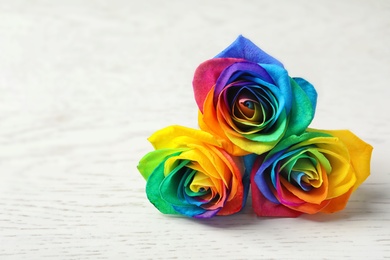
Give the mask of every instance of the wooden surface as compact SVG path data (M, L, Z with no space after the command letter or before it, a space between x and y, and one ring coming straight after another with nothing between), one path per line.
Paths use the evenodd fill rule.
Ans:
M389 109L390 87L390 6L389 1L216 1L42 1L0 0L0 259L294 259L375 259L390 258L390 181L389 158L390 118ZM249 204L241 214L202 221L162 215L147 201L144 190L145 182L136 169L139 159L152 149L146 138L157 129L173 124L197 127L197 110L192 94L192 77L196 67L203 61L212 57L232 42L239 34L243 34L284 63L291 75L304 77L315 85L319 94L317 113L311 127L331 129L349 129L374 146L371 175L352 197L344 211L331 215L304 216L296 219L260 218L255 216Z

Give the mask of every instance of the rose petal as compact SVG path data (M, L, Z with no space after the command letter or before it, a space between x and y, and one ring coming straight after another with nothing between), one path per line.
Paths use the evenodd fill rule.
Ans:
M203 104L205 99L209 92L215 85L218 78L223 70L227 67L231 65L236 62L245 61L241 59L229 58L215 58L206 61L200 64L196 70L194 75L193 82L193 87L195 99L199 109L203 113Z
M255 174L251 174L251 183L252 201L252 205L253 209L257 216L278 217L299 217L302 213L291 209L281 204L274 203L264 197L264 196L257 186L254 180Z
M322 130L325 132L329 133L334 136L337 137L344 143L348 150L350 155L351 164L355 170L356 182L354 186L354 190L363 183L366 178L370 175L370 163L373 147L348 130Z
M304 132L313 119L315 111L316 98L316 94L314 96L313 92L316 93L314 89L309 90L310 83L304 85L307 90L311 94L310 98L305 91L301 87L297 82L292 79L290 80L292 92L292 107L291 112L289 116L289 122L287 130L285 136L294 135L298 135Z
M177 125L172 125L159 130L152 134L148 139L153 146L156 150L173 148L171 149L178 149L182 151L189 149L182 145L184 144L192 143L195 144L208 144L216 146L221 147L221 145L215 138L212 134L208 132Z
M149 177L146 186L146 191L147 197L152 204L161 212L165 214L178 214L178 212L172 207L173 206L161 198L160 193L160 184L164 179L165 178L164 173L164 162L163 160L160 164Z
M326 213L333 213L344 209L353 191L352 187L349 191L344 194L340 196L329 200L329 201L328 205L321 210L321 212Z
M252 42L248 39L240 35L233 43L215 57L218 58L239 58L247 60L252 62L259 63L270 64L274 64L283 67L283 64L279 61L262 50Z
M243 61L241 62L237 62L232 64L222 71L215 84L215 88L214 90L215 94L214 99L214 104L216 104L217 99L222 90L230 83L236 81L237 78L244 74L248 74L255 78L261 79L261 83L265 83L274 84L273 80L268 73L263 67L258 64L250 62Z
M149 153L144 156L140 161L137 167L141 174L144 178L147 181L149 177L153 172L158 165L163 161L172 156L180 154L181 150L167 149L160 149L162 150L157 150Z

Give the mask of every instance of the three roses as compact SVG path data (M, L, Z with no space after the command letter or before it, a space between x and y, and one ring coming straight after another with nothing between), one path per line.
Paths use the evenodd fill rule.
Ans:
M304 213L313 214L319 212L336 212L344 208L351 194L369 175L372 147L347 130L318 130L307 128L314 116L316 106L317 94L313 86L303 78L291 78L280 62L263 51L243 36L239 36L232 44L214 58L203 63L196 69L193 82L195 99L199 108L199 130L178 126L171 126L156 132L149 139L156 150L143 157L137 167L147 181L146 190L148 198L162 213L179 214L197 218L209 218L215 215L229 215L238 212L244 207L250 186L254 211L258 216L274 216L295 217Z

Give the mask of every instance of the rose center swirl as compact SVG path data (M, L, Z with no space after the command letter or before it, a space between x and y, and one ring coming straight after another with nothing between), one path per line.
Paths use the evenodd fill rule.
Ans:
M290 183L296 187L304 191L309 191L313 188L317 188L322 185L322 180L321 175L318 171L318 164L317 160L308 154L303 151L301 151L281 161L279 165L282 176Z
M278 108L278 102L272 93L264 86L252 85L247 85L243 86L234 86L229 88L225 93L225 104L229 109L231 116L231 125L236 131L247 134L258 132L265 128L269 127L270 122L272 122L274 116L277 112Z
M215 193L212 182L209 176L199 171L195 170L189 165L187 165L191 167L186 167L182 170L181 174L182 176L178 188L177 195L181 200L193 205L200 206L208 203L215 197Z

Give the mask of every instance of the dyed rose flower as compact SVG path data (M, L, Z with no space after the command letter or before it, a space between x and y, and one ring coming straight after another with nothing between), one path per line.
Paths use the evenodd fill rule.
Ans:
M243 155L251 153L261 154L270 150L285 136L298 135L304 132L314 116L317 95L313 86L302 78L291 78L280 62L263 51L246 38L239 36L236 41L214 58L203 63L198 67L195 73L193 83L195 98L200 111L199 124L202 129L211 133L217 137L228 152L235 155Z
M139 163L138 168L142 175L147 181L146 190L147 196L151 203L161 212L167 214L181 214L196 218L209 218L215 215L229 215L240 211L245 203L249 187L249 173L245 174L243 158L233 157L223 150L212 135L203 131L177 126L170 126L154 133L149 139L156 150L145 155Z
M275 216L296 217L303 213L313 214L319 212L331 213L341 210L345 207L352 192L368 177L370 170L370 160L372 147L347 130L327 131L310 129L305 133L299 136L290 136L279 143L267 154L259 156L255 159L251 174L251 184L253 208L258 216Z

